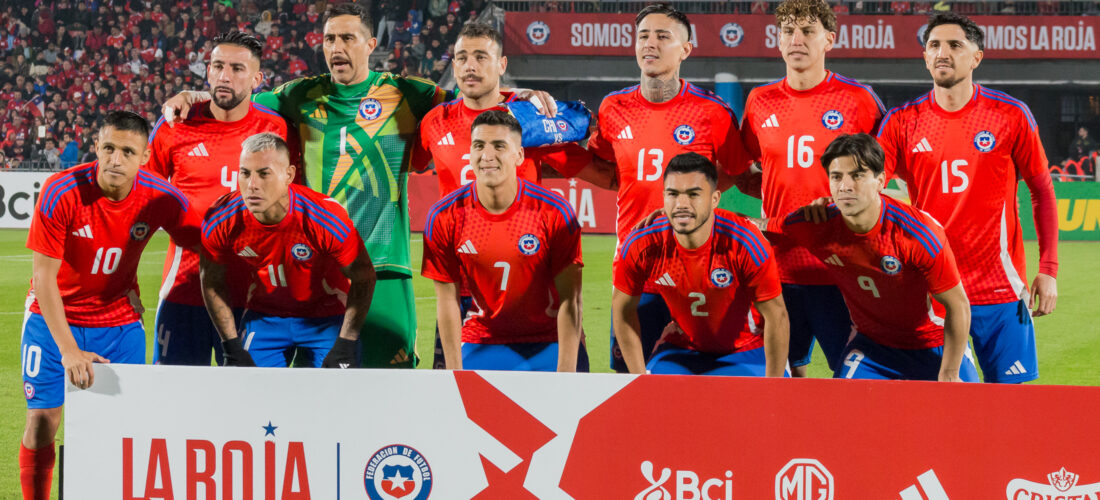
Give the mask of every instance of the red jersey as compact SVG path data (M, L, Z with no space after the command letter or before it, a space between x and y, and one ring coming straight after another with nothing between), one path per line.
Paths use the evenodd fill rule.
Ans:
M287 140L288 128L285 119L269 108L253 103L245 117L232 123L215 120L209 110L210 102L198 103L186 120L172 127L164 126L164 118L159 119L150 136L151 156L144 168L162 175L187 196L201 215L221 196L237 189L237 175L242 143L249 136L264 132L272 132ZM160 293L160 299L179 304L199 306L204 305L199 278L199 255L195 252L182 248L170 242L163 272L163 283ZM291 150L291 162L296 163L297 140L288 140ZM233 303L235 307L243 306L244 296L235 290ZM229 279L230 283L240 283L241 280Z
M619 263L614 272L614 287L631 296L640 296L647 284L654 283L684 335L671 336L667 341L677 346L702 352L725 354L763 347L762 327L751 306L755 302L770 300L781 294L781 287L771 247L757 228L741 216L719 209L714 211L714 225L707 243L696 249L685 249L677 242L667 217L659 217L652 225L631 232L619 250Z
M477 199L476 183L466 184L433 205L428 214L425 227L422 276L436 281L468 284L475 305L463 321L462 342L495 344L529 342L557 342L557 310L560 304L553 279L570 264L582 264L579 223L571 206L561 195L520 178L517 198L503 214L490 214Z
M440 198L466 184L473 182L474 178L473 168L469 163L471 144L471 127L475 118L489 109L477 110L470 108L461 97L434 107L421 121L419 127L419 140L415 141L411 165L414 170L423 170L430 161L434 161L436 174L439 180ZM562 144L524 149L525 157L523 162L517 169L518 177L537 183L541 182L540 166L545 162L565 177L573 177L590 162L591 156L586 150L573 143ZM510 92L502 92L506 102L513 101L514 95ZM509 111L503 103L491 109Z
M886 110L871 87L829 71L825 80L811 89L802 91L791 88L786 78L754 88L747 97L741 131L746 150L753 160L758 161L763 172L762 187L763 217L781 217L821 197L831 196L826 171L820 164L820 155L839 134L873 133ZM831 284L822 264L803 248L777 244L775 248L782 282L791 284L816 285Z
M620 187L618 192L617 235L621 244L635 224L663 206L663 168L676 155L689 152L699 153L718 164L732 176L744 171L748 164L733 111L714 93L681 80L681 91L673 99L662 103L652 103L645 99L637 85L614 92L605 97L598 112L599 131L591 138L588 148L596 155L617 165Z
M225 267L240 266L248 271L250 279L247 308L268 315L283 317L324 317L344 314L349 281L341 270L366 251L359 235L344 208L337 202L306 187L291 184L289 210L283 221L270 225L261 224L246 207L240 193L225 194L208 211L202 226L202 245L209 256Z
M1025 258L1018 209L1017 192L1018 180L1041 176L1049 178L1048 163L1039 137L1035 120L1025 104L1000 92L975 85L973 98L960 110L950 113L939 106L931 92L890 111L883 122L877 137L885 152L886 170L905 181L913 204L943 223L949 241L957 253L959 267L970 302L977 305L1013 302L1027 297ZM1057 268L1056 239L1043 247L1041 271L1054 276ZM1036 217L1037 227L1047 222L1042 218Z
M87 327L107 327L124 325L141 319L141 308L136 272L140 257L152 234L162 227L183 245L198 246L200 217L183 194L158 175L139 170L130 193L121 201L112 201L104 196L97 182L98 163L89 163L76 166L53 175L47 180L38 200L26 245L31 250L62 261L57 278L68 324ZM30 312L42 313L36 299L30 306ZM29 297L34 297L33 281Z
M807 221L799 210L782 219L770 219L768 225L769 236L789 240L806 248L826 265L827 271L842 293L857 331L884 346L903 349L925 349L943 346L943 319L933 314L931 294L940 294L960 284L960 278L953 254L941 226L929 215L915 208L883 195L878 223L867 234L856 234L848 228L835 205L828 205L828 221L817 224Z

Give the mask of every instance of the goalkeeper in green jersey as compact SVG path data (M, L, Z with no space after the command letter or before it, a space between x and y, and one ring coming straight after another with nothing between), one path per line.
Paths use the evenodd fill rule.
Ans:
M429 80L369 71L369 56L377 44L366 9L352 3L335 5L325 16L323 50L330 73L291 81L269 92L253 95L254 101L274 109L293 124L302 142L304 182L310 187L343 203L363 239L378 276L374 297L361 333L363 367L415 367L417 359L415 352L416 323L409 246L410 230L407 187L409 155L420 120L432 107L452 97ZM192 103L210 99L206 92L183 92L164 104L165 121L170 124L187 116ZM554 100L543 92L527 92L528 96L554 115Z

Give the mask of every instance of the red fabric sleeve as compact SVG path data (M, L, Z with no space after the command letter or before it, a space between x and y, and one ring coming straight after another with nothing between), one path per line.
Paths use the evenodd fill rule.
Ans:
M911 241L909 247L911 259L924 276L931 294L938 294L948 291L961 283L961 279L954 256L943 229L929 217L925 217L923 222L932 231L934 236L942 243L942 247L936 256L932 257L920 242Z
M1056 278L1058 269L1057 245L1059 236L1057 212L1057 202L1051 176L1045 169L1042 173L1024 179L1031 193L1034 219L1040 253L1039 272Z
M904 170L904 148L898 148L899 141L898 132L901 119L898 115L900 110L896 108L888 113L882 120L878 128L877 135L877 141L882 148L884 153L884 164L885 178L888 183L895 176L901 176L900 171Z
M424 127L427 122L427 118L421 122L417 132L417 136L412 145L412 150L410 154L410 170L416 172L421 172L426 171L429 164L431 162L432 156L428 142L428 134Z
M772 247L757 228L746 225L751 234L759 240L766 256L765 260L758 266L753 259L748 247L742 245L739 258L742 275L741 280L751 291L754 302L761 302L775 298L781 294L782 290L778 272L778 268Z
M746 152L746 159L750 162L759 160L761 155L759 140L754 129L752 124L756 123L755 116L756 101L754 97L754 93L750 92L742 117L740 132L742 145Z
M553 214L549 211L545 212L550 218L551 223L550 246L550 261L551 275L555 277L567 267L573 264L583 265L581 249L581 232L579 224L574 216L567 218L552 208Z
M616 162L615 154L613 146L609 140L604 135L605 127L599 127L597 131L593 134L588 143L587 148L591 153L609 162L614 163ZM599 123L597 114L597 124Z
M56 259L63 259L65 243L68 234L67 230L72 208L71 196L62 196L55 204L50 216L46 215L43 205L46 196L41 196L34 212L27 241L27 248L31 250ZM42 193L50 192L48 186Z
M730 109L728 121L724 116L718 122L715 132L720 141L716 157L721 166L729 176L736 176L742 174L750 167L751 161L743 145L736 117Z
M174 242L179 246L185 248L192 248L201 245L201 219L198 214L198 210L193 204L186 210L173 199L170 201L172 209L177 211L174 217L169 217L169 222L163 227L169 234Z
M161 118L150 139L150 156L148 162L142 167L148 171L155 172L166 179L170 179L173 173L172 163L169 155L170 147L170 141L169 137L171 134L169 127L163 123L164 118Z
M327 247L326 251L333 256L337 263L341 268L349 266L362 252L366 252L365 247L359 234L343 206L331 198L326 198L321 203L333 213L350 230L342 242L326 231L320 232L325 235Z
M646 275L645 270L650 267L642 260L642 250L646 247L649 238L644 237L636 240L627 248L627 253L613 268L613 284L614 288L631 296L640 296L644 291Z
M573 178L584 168L591 163L593 154L575 143L566 143L557 145L530 148L525 151L537 166L546 163L565 178Z
M437 281L449 283L458 283L460 276L460 262L452 243L452 230L451 211L446 209L431 218L431 227L426 227L423 240L422 276Z

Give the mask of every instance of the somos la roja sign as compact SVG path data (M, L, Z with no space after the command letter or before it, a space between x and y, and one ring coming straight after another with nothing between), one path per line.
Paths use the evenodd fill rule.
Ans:
M505 15L506 54L537 55L633 56L634 34L633 14L561 14L510 12ZM975 16L975 20L986 32L985 57L995 59L1100 59L1096 49L1100 19L1092 17L1050 16ZM925 16L839 16L836 41L830 58L919 58L921 54L921 39L926 21ZM776 57L779 33L772 15L696 15L691 17L695 57Z

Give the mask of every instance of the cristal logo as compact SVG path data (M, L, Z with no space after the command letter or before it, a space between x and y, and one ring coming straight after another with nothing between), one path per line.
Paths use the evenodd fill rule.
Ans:
M1008 483L1006 490L1006 499L1011 500L1067 500L1071 499L1088 500L1100 500L1100 483L1078 485L1079 475L1068 471L1063 467L1058 471L1052 472L1047 475L1047 484L1029 481L1022 479L1014 479Z
M674 472L669 468L662 468L656 476L653 463L647 460L642 462L640 468L643 476L651 485L635 496L633 500L732 500L732 471L727 470L724 474L725 479L715 478L708 478L700 484L700 477L696 472L685 470L678 470ZM664 484L675 475L674 493L670 492Z
M775 500L833 500L834 496L833 477L826 467L816 459L793 459L780 470L775 479Z

